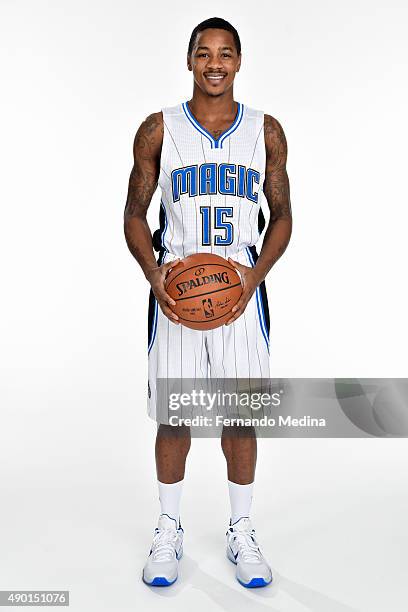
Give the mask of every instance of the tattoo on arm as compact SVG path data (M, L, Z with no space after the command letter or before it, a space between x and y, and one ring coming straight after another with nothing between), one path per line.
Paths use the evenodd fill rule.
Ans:
M286 139L282 128L277 120L265 113L264 118L264 135L266 151L266 168L263 189L270 211L270 217L258 261L256 265L261 273L263 279L270 269L285 251L290 239L292 224L289 183L286 170L287 148Z
M264 133L267 156L266 163L266 171L263 189L270 209L271 217L271 221L273 222L280 218L291 218L290 192L288 175L286 170L287 150L287 142L282 128L278 121L269 115L264 115Z
M134 164L130 175L127 199L124 214L124 231L127 244L130 251L137 261L146 275L148 270L157 266L153 250L152 235L146 217L147 211L157 186L160 168L160 156L163 138L163 119L161 113L156 113L149 116L140 126L135 137L133 150L134 158Z
M157 186L159 170L159 158L163 134L163 122L161 119L161 113L154 113L148 117L141 125L135 136L134 147L134 165L131 172L129 182L127 199L125 209L125 218L145 216L151 200Z

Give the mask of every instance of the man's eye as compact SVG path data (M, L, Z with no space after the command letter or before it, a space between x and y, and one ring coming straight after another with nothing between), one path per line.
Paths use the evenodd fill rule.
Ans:
M209 55L205 53L201 53L197 55L199 56L197 57L203 57Z
M225 57L231 57L231 55L227 53L221 54Z

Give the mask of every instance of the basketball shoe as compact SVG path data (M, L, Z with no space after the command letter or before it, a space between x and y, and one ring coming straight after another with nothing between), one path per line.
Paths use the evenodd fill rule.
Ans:
M157 528L155 529L152 546L146 563L143 570L143 581L150 586L169 586L177 580L178 572L178 560L182 557L183 551L183 536L184 532L179 524L178 528L176 520L163 513L159 518Z
M236 576L240 584L248 588L261 587L266 586L272 582L272 574L271 569L260 551L255 535L255 531L248 517L243 517L230 526L227 532L227 557L237 566L236 571Z

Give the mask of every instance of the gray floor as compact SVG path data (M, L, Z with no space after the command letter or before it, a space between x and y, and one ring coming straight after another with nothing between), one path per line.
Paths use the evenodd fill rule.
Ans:
M234 566L225 558L224 541L228 509L224 462L216 440L194 440L183 497L182 518L185 531L185 556L181 562L179 582L169 589L147 588L139 578L149 546L158 511L153 459L154 426L147 418L125 426L101 404L99 418L91 423L83 413L82 423L44 408L50 420L48 436L41 437L41 422L26 414L32 426L19 442L11 436L4 438L2 472L1 589L70 589L71 610L87 612L106 610L190 610L261 611L367 612L402 611L407 609L408 531L406 523L408 504L406 481L408 450L404 440L262 440L259 444L258 474L252 515L264 553L275 571L275 585L261 590L245 590L234 580Z

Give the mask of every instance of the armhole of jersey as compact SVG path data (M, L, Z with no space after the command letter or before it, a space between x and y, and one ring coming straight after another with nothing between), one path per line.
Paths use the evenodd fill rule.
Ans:
M167 117L166 108L161 109L163 120L163 138L160 157L160 166L159 181L159 186L161 186L161 181L163 170L166 164L166 160L168 149L167 143L168 137L168 130L166 126L167 122Z
M260 111L261 121L260 120L262 132L262 138L263 146L265 157L265 167L266 165L266 152L265 133L264 125L265 121L265 115L264 111Z
M260 119L259 124L259 128L261 131L259 138L262 144L258 145L262 147L264 159L264 175L262 183L262 188L260 196L258 219L258 239L259 241L268 224L269 218L270 213L268 205L265 198L263 186L266 175L266 152L265 131L264 129L265 115L264 111L259 110L259 115Z

